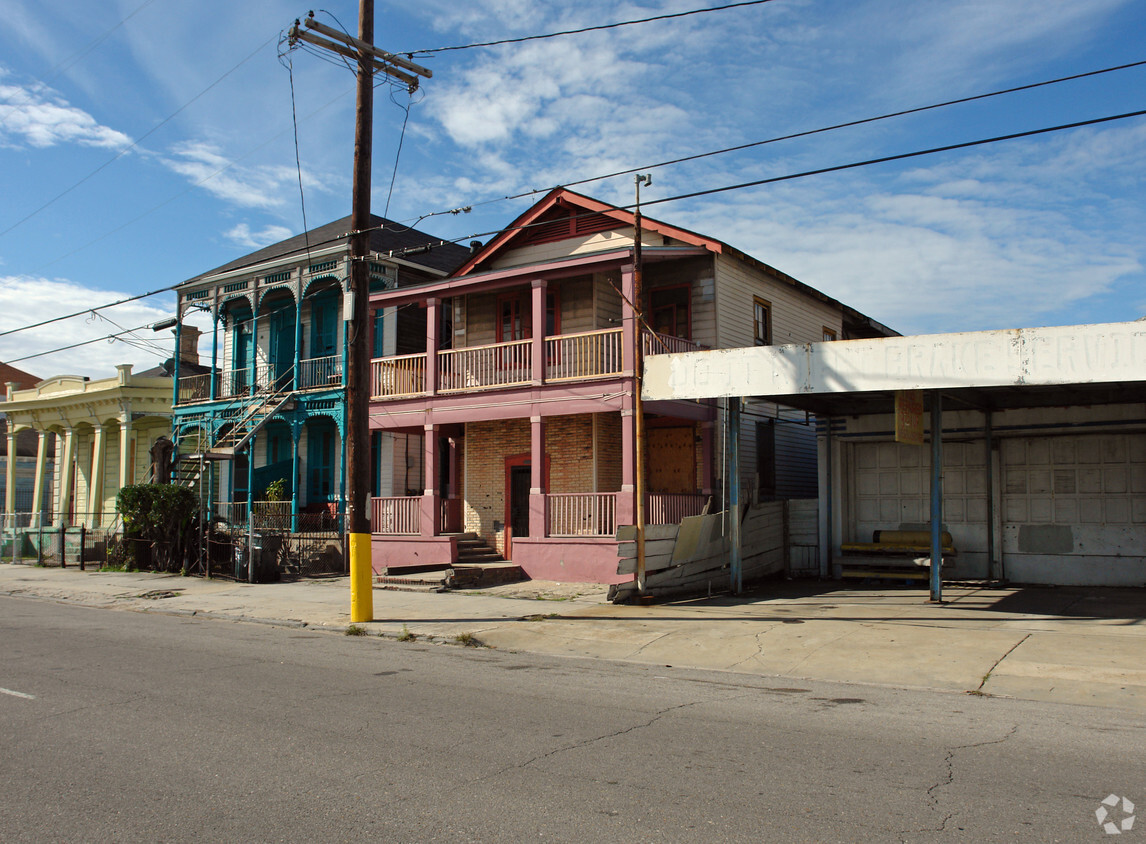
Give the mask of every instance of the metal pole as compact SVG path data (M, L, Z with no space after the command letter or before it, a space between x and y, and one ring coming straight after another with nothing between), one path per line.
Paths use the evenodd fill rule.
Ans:
M931 475L930 506L931 534L930 601L935 602L942 602L942 580L941 575L942 559L942 397L938 391L932 391L931 396Z
M743 588L740 523L740 477L739 454L741 399L735 395L727 399L729 475L730 562L731 591L735 594L739 594Z
M988 565L987 574L988 578L995 578L996 570L996 564L994 558L994 515L993 500L994 496L993 481L993 460L992 456L993 444L993 423L992 410L984 410L985 424L985 457L986 485L987 543L987 559Z
M345 475L348 481L348 504L346 512L351 589L351 622L373 620L373 608L370 523L367 508L369 480L369 371L368 324L370 199L373 104L373 63L371 53L359 48L352 212L350 295L353 306L346 382L347 396L347 431ZM360 0L359 40L372 46L374 35L374 0Z

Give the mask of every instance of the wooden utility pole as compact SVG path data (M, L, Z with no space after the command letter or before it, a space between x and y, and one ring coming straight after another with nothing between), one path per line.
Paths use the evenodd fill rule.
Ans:
M634 244L633 292L637 323L635 332L636 346L634 357L635 494L636 547L637 553L636 578L638 594L643 596L647 593L646 580L645 530L646 514L645 500L646 494L645 471L645 435L642 398L643 370L643 329L644 323L642 306L643 296L642 219L640 205L640 185L651 185L651 175L636 174L634 178L636 193L634 220L635 235Z
M347 293L350 315L346 333L348 343L346 448L347 502L346 514L351 587L351 622L370 621L373 617L370 515L368 511L370 472L369 400L370 390L369 260L373 102L374 71L381 71L407 84L412 92L418 85L417 76L430 77L432 72L409 61L374 47L374 0L360 0L359 35L355 38L314 21L313 14L305 20L305 29L323 33L341 44L300 29L297 20L290 33L290 43L302 40L358 61L352 212L352 230L350 234L350 275Z

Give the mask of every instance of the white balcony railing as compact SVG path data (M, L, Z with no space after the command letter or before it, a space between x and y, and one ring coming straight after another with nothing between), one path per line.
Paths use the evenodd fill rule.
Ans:
M575 494L551 494L547 495L548 521L548 535L555 537L580 536L614 536L616 529L616 515L617 493L577 493Z
M604 330L554 336L545 339L546 359L546 381L571 380L618 374L622 371L622 329L608 329Z
M643 352L646 356L659 354L688 352L700 350L704 347L689 340L662 333L646 332L642 334L643 344Z
M371 363L371 397L376 398L389 398L419 395L425 392L426 354L416 354L374 359Z
M400 497L377 497L371 499L372 509L371 529L374 534L395 535L418 535L420 531L420 514L421 496L402 496Z
M649 493L646 498L645 523L649 525L664 525L679 524L684 517L701 515L709 499L707 495L697 493L691 494L681 494Z
M521 340L438 352L438 389L443 392L529 384L532 379L532 340Z

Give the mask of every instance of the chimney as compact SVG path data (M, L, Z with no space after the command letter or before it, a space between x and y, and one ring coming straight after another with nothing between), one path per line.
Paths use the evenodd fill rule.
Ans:
M180 361L184 363L199 364L198 346L201 330L195 326L184 323L181 327L179 357Z

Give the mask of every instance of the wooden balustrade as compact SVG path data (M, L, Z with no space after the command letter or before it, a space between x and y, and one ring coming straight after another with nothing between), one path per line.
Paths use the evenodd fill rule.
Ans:
M616 515L617 493L575 493L573 494L551 494L547 495L548 519L548 535L556 537L571 536L614 536L616 529Z
M425 376L426 354L416 354L374 359L371 363L371 397L376 398L386 398L419 395L425 392Z
M701 515L710 497L699 493L681 494L649 493L646 498L645 524L652 525L679 524L684 517Z
M389 535L418 535L420 531L421 496L401 496L399 497L376 497L371 499L371 533Z
M515 341L440 351L438 355L438 391L445 392L528 384L532 379L532 341L527 339Z
M620 373L622 369L622 329L608 329L549 337L545 339L546 359L546 379L554 381L581 379Z

